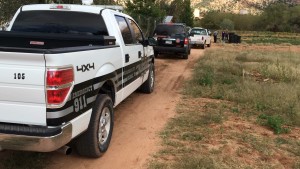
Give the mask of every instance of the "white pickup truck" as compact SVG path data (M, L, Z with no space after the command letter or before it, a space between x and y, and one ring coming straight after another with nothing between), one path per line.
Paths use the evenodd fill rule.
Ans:
M95 6L54 4L42 4L40 5L27 5L20 8L13 18L7 31L0 31L0 150L10 149L27 151L48 152L63 148L72 140L79 154L90 157L99 157L107 150L112 136L114 120L114 107L137 89L149 94L154 90L155 73L153 48L149 44L153 39L146 39L139 27L132 17L116 11Z
M195 27L191 29L189 35L190 35L191 45L194 46L201 46L202 49L205 49L206 46L209 47L211 46L211 42L210 31L207 29L206 29L199 27Z

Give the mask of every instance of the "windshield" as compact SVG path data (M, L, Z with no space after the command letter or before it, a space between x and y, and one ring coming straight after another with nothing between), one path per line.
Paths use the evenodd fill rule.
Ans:
M87 13L59 11L22 11L17 17L12 27L11 31L26 32L54 33L66 33L75 34L96 35L108 35L107 29L104 22L102 17L100 15Z
M164 35L173 36L177 34L181 34L185 33L185 31L184 26L180 25L157 25L157 27L156 27L154 32L154 36L159 35Z
M190 33L190 34L195 35L207 35L207 33L205 29L192 29Z

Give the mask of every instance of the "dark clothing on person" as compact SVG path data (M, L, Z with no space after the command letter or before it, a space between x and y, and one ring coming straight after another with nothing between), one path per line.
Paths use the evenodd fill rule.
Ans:
M217 37L218 33L216 30L213 34L214 38L214 43L218 42L217 41Z
M222 41L224 41L225 36L225 32L223 30L222 35Z

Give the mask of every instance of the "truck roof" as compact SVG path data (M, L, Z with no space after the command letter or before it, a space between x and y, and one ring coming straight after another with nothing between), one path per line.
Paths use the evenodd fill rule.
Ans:
M23 5L25 6L21 7L21 11L22 11L47 10L65 11L82 12L90 13L99 14L102 9L107 9L111 10L112 8L112 6L107 6L109 7L103 6L85 5L67 4L33 4L31 5ZM116 10L120 10L121 9L116 8Z

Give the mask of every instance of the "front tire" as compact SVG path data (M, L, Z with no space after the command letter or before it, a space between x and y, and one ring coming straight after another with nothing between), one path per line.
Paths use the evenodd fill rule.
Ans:
M80 136L76 142L76 148L79 155L96 158L101 156L102 154L106 152L109 146L111 140L113 129L113 123L114 125L113 118L114 113L113 110L113 102L111 98L107 95L105 94L100 94L97 98L93 110L90 121L89 126L86 132L85 132Z
M147 79L140 87L140 91L144 92L142 93L147 93L149 94L153 92L155 83L155 68L153 63L151 62L149 69L149 74Z

